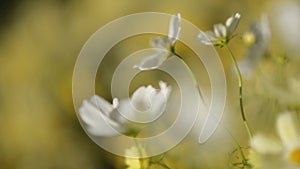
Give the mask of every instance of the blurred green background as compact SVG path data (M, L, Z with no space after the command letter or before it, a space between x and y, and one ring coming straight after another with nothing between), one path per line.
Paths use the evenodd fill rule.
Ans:
M110 21L129 14L140 12L161 12L174 14L179 12L185 18L203 30L211 29L213 24L224 21L235 12L241 12L242 18L237 31L238 36L245 32L253 21L259 20L262 13L272 14L273 9L278 6L279 0L268 0L264 1L254 0L149 0L87 0L83 1L77 0L0 0L0 151L0 169L92 169L125 168L124 159L104 151L89 139L82 129L77 119L72 102L72 72L77 56L85 42L96 30ZM227 166L228 153L234 149L229 137L220 129L211 141L203 145L198 145L196 141L186 140L170 152L169 163L175 168L223 168ZM237 106L236 93L231 98L229 94L225 119L230 125L232 131L244 146L248 143L246 135L243 129ZM222 49L218 49L228 77L228 94L237 91L237 82L232 70L230 59ZM109 86L111 75L107 74L96 90L110 100ZM230 44L238 57L242 58L246 49L241 43L241 38L237 38ZM255 100L258 96L249 94L245 100L249 102L248 107L258 107L264 103ZM109 65L116 60L110 60L102 74L112 71ZM257 114L250 114L250 123L255 124ZM253 81L249 81L247 88L253 93ZM121 55L117 48L109 55ZM192 59L186 58L187 62L193 64ZM291 72L298 72L297 68L293 67ZM141 45L149 44L145 40ZM198 65L192 65L194 71ZM274 45L280 46L280 42ZM131 45L131 49L136 47ZM201 77L197 80L201 81Z

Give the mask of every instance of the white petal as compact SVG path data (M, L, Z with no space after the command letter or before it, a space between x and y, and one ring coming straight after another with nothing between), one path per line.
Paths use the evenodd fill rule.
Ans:
M99 110L106 115L113 110L113 106L108 102L104 99L103 98L96 95L93 96L87 101L91 104L97 109Z
M166 98L166 100L167 100L170 94L171 90L171 86L167 86L167 84L165 82L161 81L159 83L160 89L161 91L159 92L163 93Z
M208 31L204 33L203 32L199 33L197 37L196 36L196 41L205 45L210 45L214 44L214 43L217 39L212 31Z
M158 92L154 94L151 97L151 105L152 103L150 114L151 116L156 117L164 112L167 104L167 99L165 95L161 92Z
M155 92L152 92L150 97L151 103L151 109L148 116L152 119L159 116L160 115L164 112L167 104L167 101L171 91L171 87L169 86L167 86L167 84L161 81L159 82L160 90L156 90Z
M117 108L119 104L119 100L116 98L113 99L113 104L112 106L115 110Z
M279 141L273 138L273 139L260 134L256 134L251 140L251 144L252 148L256 150L258 153L265 154L277 154L281 152L282 151L282 147Z
M158 68L167 58L168 56L168 52L166 51L162 51L162 50L152 55L145 57L140 63L140 64L134 66L133 68L137 68L141 70L149 70Z
M160 92L155 92L157 93L153 93L151 97L151 109L147 112L149 119L156 119L156 117L159 117L165 110L167 104L167 100L164 94Z
M120 101L120 105L119 109L123 116L129 119L133 120L137 122L150 122L156 119L158 116L164 112L167 102L167 100L171 90L171 87L167 86L164 82L160 82L161 90L154 89L151 85L144 87L144 86L137 89L133 94L130 100L128 99Z
M90 99L94 101L93 102L85 100L79 110L79 115L83 122L86 124L87 128L86 128L88 133L95 136L113 136L120 135L120 133L115 130L112 126L116 127L120 126L115 122L108 118L105 114L109 114L111 112L105 112L105 113L101 111L102 110L104 110L107 105L103 104L97 104L101 109L101 110L99 108L94 105L95 101L95 99ZM98 97L94 97L92 98L96 98ZM103 100L105 99L101 99L99 100Z
M234 32L238 25L240 18L241 17L239 13L235 13L234 15L227 19L226 24L227 29L228 33L228 36L231 36L233 32Z
M120 104L118 108L119 112L121 113L124 118L125 116L125 118L130 120L135 119L135 114L139 112L134 108L134 107L131 102L130 99L124 99L120 101Z
M136 109L140 111L146 111L150 109L151 105L150 97L155 90L150 84L149 86L145 87L144 86L137 89L133 94L131 98L131 102Z
M295 147L299 145L300 140L299 140L295 124L294 123L292 115L289 113L283 113L285 114L281 114L277 120L277 130L280 137L285 147L286 147L289 149L295 148Z
M172 46L179 38L179 37L181 29L180 25L181 17L179 13L177 15L173 15L171 19L169 27L169 31L168 38L171 39L172 39Z
M164 49L165 50L169 50L170 46L171 48L171 43L172 43L170 39L166 37L161 37L153 39L150 41L150 45L154 48L158 48L158 50Z
M219 23L220 24L215 24L214 27L214 32L216 37L219 38L226 37L227 36L227 32L226 28L223 24Z

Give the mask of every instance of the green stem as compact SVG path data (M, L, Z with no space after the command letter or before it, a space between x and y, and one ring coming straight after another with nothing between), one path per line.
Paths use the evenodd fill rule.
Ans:
M186 63L184 60L179 54L175 53L175 51L173 51L173 54L178 57L183 64L185 66L189 73L193 81L194 86L197 88L198 92L203 103L206 107L207 107L201 90L194 74L191 69Z
M170 169L171 168L166 165L166 164L159 162L158 164L166 169Z
M232 134L227 128L224 128L229 134L231 137L233 141L236 145L237 149L240 154L242 158L242 164L246 166L247 164L248 166L248 163L245 155L242 149L242 148L236 139Z
M150 162L150 165L158 165L166 169L172 169L169 167L165 164L161 162Z
M243 101L243 94L242 96L243 88L243 81L241 73L237 63L236 59L231 50L226 43L225 45L224 43L224 46L228 52L234 64L234 66L238 76L239 92L239 98L240 104L241 114L244 124L245 127L250 138L251 140L252 136L252 133L250 129L244 112Z
M133 139L135 144L137 148L139 157L138 158L141 165L141 169L146 169L143 162L144 159L140 157L144 156L143 155L140 145L138 142L138 140L136 139ZM134 137L135 138L136 138L139 133L138 131Z

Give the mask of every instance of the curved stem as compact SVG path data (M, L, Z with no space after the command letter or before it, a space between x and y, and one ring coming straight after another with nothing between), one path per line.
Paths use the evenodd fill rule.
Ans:
M241 73L237 63L236 59L231 50L226 43L225 45L224 43L224 46L229 53L230 56L234 64L234 66L238 76L239 92L239 100L240 104L241 114L243 121L245 127L250 138L251 140L252 136L252 133L249 127L245 114L243 104L243 94L242 96L243 88L243 81Z
M205 101L201 90L195 76L190 67L189 67L181 56L173 51L173 54L179 58L188 71L192 79L194 84L197 89L199 94L202 101L206 108L207 106Z

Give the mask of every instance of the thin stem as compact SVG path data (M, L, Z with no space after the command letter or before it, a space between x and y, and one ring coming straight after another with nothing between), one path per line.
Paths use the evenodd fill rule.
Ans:
M150 165L158 165L166 169L172 169L170 167L165 164L161 162L150 162Z
M244 165L248 165L248 163L245 155L242 149L242 148L236 139L228 129L224 127L224 128L228 133L231 137L233 141L236 145L237 149L240 154L242 158L242 164Z
M172 169L165 164L160 162L158 163L156 164L158 164L166 169Z
M140 157L142 157L142 152L139 145L138 141L135 139L134 140L135 144L136 144L139 156L138 159L142 166L143 162L141 161L144 160ZM144 166L141 167L144 168Z
M199 94L202 101L205 106L206 107L207 107L201 90L195 76L190 67L189 67L181 56L173 51L173 54L179 58L188 71L192 79L194 84L197 89Z
M225 45L224 43L224 46L229 53L230 56L234 64L234 66L238 76L239 92L239 98L240 104L241 114L244 124L245 127L250 138L251 140L252 136L252 133L250 129L244 112L243 101L243 81L241 73L237 63L236 59L231 50L226 43Z

